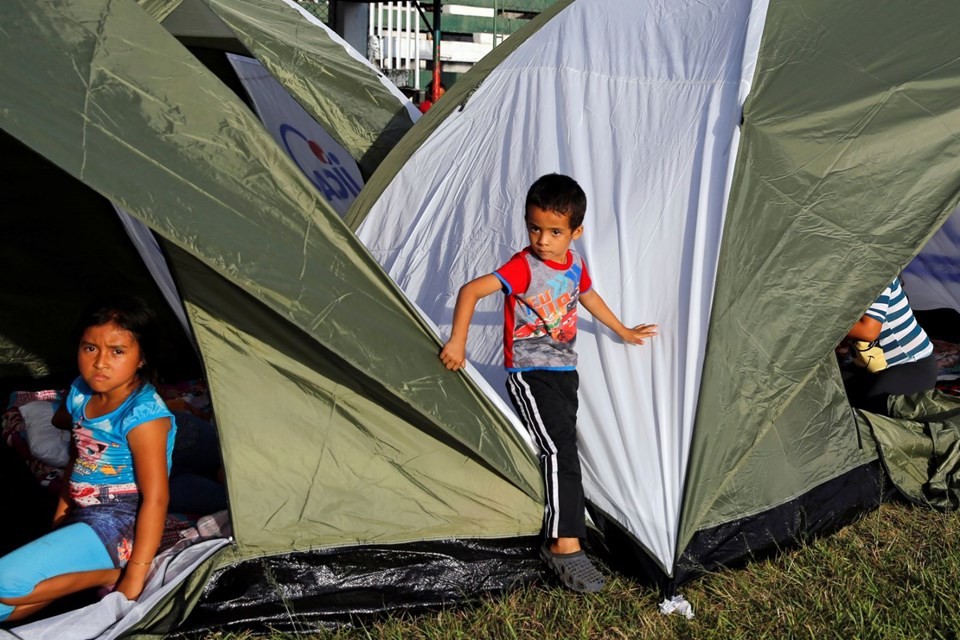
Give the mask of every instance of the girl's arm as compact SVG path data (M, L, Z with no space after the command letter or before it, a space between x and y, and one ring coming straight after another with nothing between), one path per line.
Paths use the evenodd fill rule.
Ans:
M76 456L76 449L71 445L69 461L65 468L62 478L62 486L60 491L57 505L53 516L52 525L54 529L59 526L68 513L71 502L70 497L70 481Z
M170 422L169 418L160 418L142 424L133 429L127 437L132 452L136 482L141 495L141 504L136 518L134 545L130 558L116 589L131 600L136 599L142 592L147 575L160 543L166 518L169 499L169 489L166 451Z
M57 528L66 516L69 508L69 499L64 495L64 491L61 491L60 493L52 522L53 528Z
M71 437L69 449L69 457L62 476L62 484L52 522L53 529L59 526L67 515L71 504L70 495L72 473L77 456L76 444ZM73 424L71 413L67 410L67 403L70 387L61 393L61 402L56 410L51 422L56 428L63 430L72 430Z
M645 339L656 335L657 324L643 324L632 327L626 327L609 308L599 294L592 289L581 294L579 298L580 303L589 311L594 318L612 330L626 343L642 345Z

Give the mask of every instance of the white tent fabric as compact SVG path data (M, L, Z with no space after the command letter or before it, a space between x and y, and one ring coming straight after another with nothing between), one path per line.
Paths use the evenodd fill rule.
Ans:
M218 538L200 541L175 552L171 550L158 556L150 573L143 592L136 601L127 600L121 593L112 592L96 603L49 618L43 619L0 631L0 637L21 640L86 640L92 638L107 640L122 637L157 605L170 592L215 553L229 543L229 539Z
M183 328L185 335L192 336L189 324L178 289L157 241L148 227L139 220L131 216L118 206L113 206L129 238L134 245L168 304Z
M625 346L584 312L577 344L581 384L580 439L587 498L637 538L669 574L673 565L684 477L694 419L719 246L743 103L749 89L767 5L765 0L711 0L694 4L649 0L596 0L574 2L555 16L496 67L459 109L445 119L404 165L363 222L357 234L411 298L448 334L458 286L497 267L527 243L522 214L526 189L539 176L553 171L572 175L589 196L585 232L574 248L584 254L597 290L627 324L658 322L661 334L643 347ZM478 306L468 346L468 358L504 397L501 347L502 301L493 295Z
M960 312L960 210L956 210L903 272L904 285L912 307L919 310L951 308Z

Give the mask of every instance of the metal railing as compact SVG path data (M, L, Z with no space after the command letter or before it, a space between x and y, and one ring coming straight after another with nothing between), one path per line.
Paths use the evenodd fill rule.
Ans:
M407 81L403 83L420 90L420 80L421 60L429 58L432 44L428 39L418 11L414 2L399 1L397 2L371 3L369 7L368 58L377 65L389 76L395 79L403 76L406 72Z

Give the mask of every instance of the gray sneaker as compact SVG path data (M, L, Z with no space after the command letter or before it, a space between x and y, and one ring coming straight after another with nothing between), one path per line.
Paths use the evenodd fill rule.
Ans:
M555 554L550 550L547 542L540 549L540 556L547 565L561 580L565 586L574 591L584 593L593 593L598 592L605 586L605 579L582 550L569 554Z

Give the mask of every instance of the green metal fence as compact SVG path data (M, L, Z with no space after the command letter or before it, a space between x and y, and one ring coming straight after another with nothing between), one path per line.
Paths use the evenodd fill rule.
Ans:
M330 26L330 15L329 4L327 0L304 0L298 2L299 5L326 24Z

